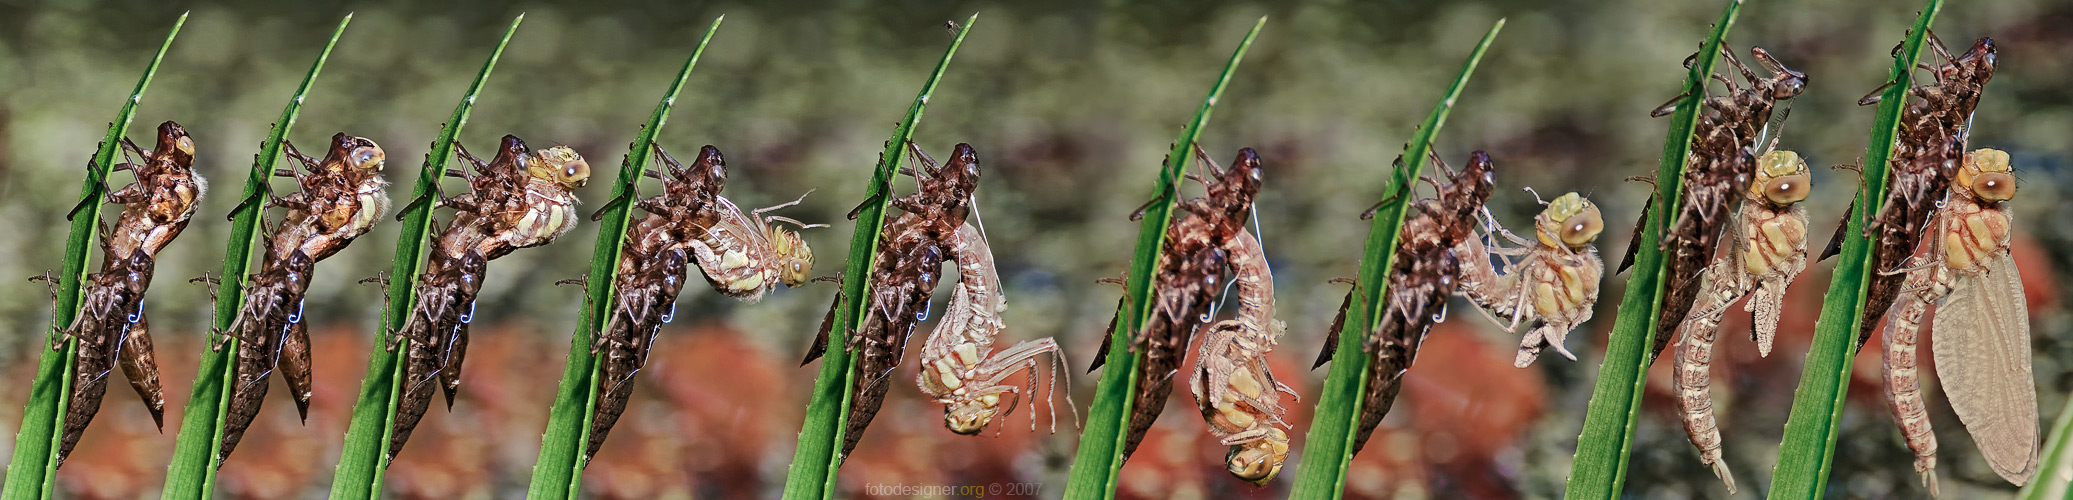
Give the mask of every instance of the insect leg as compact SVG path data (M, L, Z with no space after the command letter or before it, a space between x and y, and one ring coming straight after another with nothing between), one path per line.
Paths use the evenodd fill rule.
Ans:
M1692 93L1688 91L1676 95L1667 102L1651 110L1649 114L1652 117L1658 118L1671 115L1679 105L1683 104L1686 99L1691 97Z
M1201 146L1200 143L1193 144L1194 154L1198 163L1198 167L1206 168L1209 175L1203 178L1221 180L1224 176L1225 170L1214 161Z
M906 144L909 150L913 153L913 157L909 158L910 162L918 161L923 170L932 178L937 177L940 172L940 167L938 162L930 156L917 144L910 140Z

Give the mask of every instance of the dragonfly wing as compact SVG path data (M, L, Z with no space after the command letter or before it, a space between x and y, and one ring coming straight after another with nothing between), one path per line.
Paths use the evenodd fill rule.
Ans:
M2009 255L2003 254L1983 262L1984 274L1961 277L1954 290L1938 309L1933 329L1934 351L1938 374L1947 398L1994 471L2014 484L2026 484L2038 468L2039 424L2025 296L2018 271Z

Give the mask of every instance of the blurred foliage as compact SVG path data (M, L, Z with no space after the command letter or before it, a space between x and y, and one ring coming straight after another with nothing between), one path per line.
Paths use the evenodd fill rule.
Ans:
M1204 144L1217 157L1245 145L1260 149L1269 170L1258 208L1289 334L1277 356L1309 359L1345 290L1325 280L1354 274L1361 212L1386 182L1385 170L1476 31L1508 16L1506 49L1491 52L1463 99L1479 105L1454 115L1436 150L1456 163L1474 148L1493 153L1500 187L1491 207L1517 230L1539 209L1520 187L1585 193L1605 209L1607 253L1619 249L1649 187L1620 180L1652 169L1666 122L1646 115L1678 90L1682 61L1716 15L1719 4L1636 0L1252 3L1163 1L1141 2L692 2L601 2L586 6L376 3L355 6L355 33L341 41L293 139L313 145L336 130L373 138L389 150L391 185L409 185L454 96L472 77L481 46L521 10L528 14L462 141L484 152L505 132L538 144L566 143L593 158L613 158L652 108L654 82L666 80L713 15L728 15L727 42L712 45L659 141L678 152L715 143L731 160L729 196L745 206L766 206L821 187L789 216L838 226L804 234L823 258L818 275L840 268L848 211L888 129L948 37L942 21L980 11L989 25L970 37L932 103L924 148L972 142L987 167L980 204L1007 288L1011 339L1058 336L1075 366L1085 366L1114 308L1117 291L1093 281L1125 270L1136 225L1123 217L1150 196L1136 180L1148 177L1200 96L1201 61L1217 61L1260 14L1275 18L1252 51ZM209 308L202 290L182 281L218 266L236 183L256 145L342 9L247 1L185 5L0 0L0 235L0 326L15 334L0 337L0 375L26 381L50 304L42 288L19 280L59 263L68 197L106 120L107 103L123 96L167 19L194 10L137 121L179 120L198 139L200 172L218 182L189 233L164 253L150 305L162 337L161 365L193 366ZM1411 463L1411 473L1354 478L1349 485L1383 491L1542 497L1559 494L1614 301L1602 300L1580 362L1543 362L1520 374L1499 362L1458 365L1544 380L1531 391L1481 392L1434 356L1409 380L1403 405L1382 427L1406 430L1376 460ZM2073 268L2073 224L2073 204L2058 203L2073 174L2073 5L2043 0L1953 4L1937 22L1946 43L1995 36L2003 63L1979 109L1974 144L2011 151L2024 184L2016 206L2025 275L2047 287ZM1853 103L1884 79L1890 46L1913 17L1914 6L1814 0L1749 4L1729 42L1741 51L1759 44L1812 77L1781 144L1824 166L1856 161L1873 111ZM1766 484L1807 333L1782 332L1780 354L1764 359L1724 341L1719 390L1728 461L1752 484ZM566 242L509 256L491 269L479 313L518 346L565 346L583 291L550 283L583 273L590 246ZM777 372L783 402L803 400L812 369L792 368L834 290L819 286L779 292L753 307L699 289L685 294L679 322L661 346L693 344L690 324L719 322ZM1855 496L1915 495L1905 451L1873 385L1859 385L1844 416L1832 486ZM386 223L321 268L311 289L308 315L360 350L371 342L381 291L352 283L387 267L399 225ZM1638 433L1628 492L1643 497L1721 495L1671 416L1667 370L1658 370ZM2073 322L2058 294L2031 290L2043 408L2059 408L2073 380ZM1061 491L1073 433L1025 442L1014 427L1001 439L953 440L958 451L1020 446L1001 474ZM486 426L504 433L475 451L495 492L521 487L539 440L537 421ZM2007 489L1978 461L1954 416L1941 409L1947 489ZM945 434L900 373L880 436ZM1816 169L1810 208L1821 242L1854 191L1855 174ZM1284 482L1256 493L1215 470L1222 447L1192 440L1209 458L1166 491L1277 496ZM1417 408L1488 408L1498 396L1542 400L1533 419L1441 419ZM765 495L781 479L793 436L780 430L748 462ZM456 413L543 415L551 394L524 392L511 401L464 398ZM1463 351L1508 358L1502 335L1462 309L1450 328L1497 347ZM356 385L362 353L319 354L319 375ZM1810 320L1830 264L1818 263L1789 298ZM866 470L927 470L860 456L853 486L904 478ZM0 384L0 422L18 422L23 388ZM160 474L171 436L134 439L154 452L140 474ZM313 424L290 434L330 450L342 433ZM95 433L109 433L143 414L112 404ZM514 384L552 386L553 374L519 367ZM1876 352L1863 353L1856 384L1875 384ZM607 198L610 183L593 183L578 193L592 203ZM658 409L632 416L658 428L675 413ZM1282 375L1312 387L1324 373L1282 369ZM596 225L583 223L565 240L591 241ZM1498 446L1461 444L1483 435L1510 436ZM258 443L232 462L265 463ZM889 442L883 460L914 460ZM85 455L62 472L95 471ZM604 454L633 453L633 435ZM1622 275L1609 280L1603 296L1621 294ZM186 387L192 380L169 371L167 386ZM1074 389L1091 395L1092 378L1080 377ZM622 477L592 469L593 484ZM1125 467L1125 483L1151 465ZM1505 429L1464 425L1508 421Z

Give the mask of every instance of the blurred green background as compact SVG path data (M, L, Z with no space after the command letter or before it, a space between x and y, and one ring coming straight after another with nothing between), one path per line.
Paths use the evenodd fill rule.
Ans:
M1499 16L1510 19L1436 144L1456 164L1477 148L1494 155L1500 189L1491 206L1516 231L1539 209L1524 188L1581 192L1603 206L1608 228L1598 247L1615 264L1648 186L1621 180L1653 171L1667 122L1646 115L1676 92L1688 56L1720 9L1719 1L1201 2L600 2L584 5L375 2L345 6L248 1L186 4L0 1L0 235L0 356L0 376L28 381L49 319L47 292L19 279L56 268L82 167L164 31L183 9L193 13L141 106L133 131L176 119L197 138L200 171L217 183L192 227L161 257L151 307L172 413L184 408L210 305L202 289L183 280L220 267L229 209L256 147L340 15L356 13L291 136L309 152L337 130L374 139L388 150L392 198L406 198L429 142L511 16L527 14L461 139L481 152L508 132L539 146L567 143L590 158L600 178L578 194L600 202L627 144L712 16L728 15L659 140L680 155L712 143L728 154L731 198L747 208L817 192L783 215L836 227L806 231L823 275L837 273L851 227L841 216L859 200L876 152L949 39L944 20L982 14L934 98L916 139L933 152L969 141L985 165L979 203L1010 297L1005 341L1057 336L1083 406L1097 377L1083 374L1119 292L1094 280L1123 272L1137 226L1124 217L1147 198L1160 158L1244 30L1261 14L1272 18L1219 106L1203 143L1220 162L1241 146L1259 148L1269 168L1258 211L1288 333L1274 366L1303 396L1289 416L1300 441L1322 372L1306 370L1345 289L1325 281L1354 274L1366 224L1355 216L1379 197L1387 167L1482 31ZM777 494L815 369L795 364L834 291L825 285L782 291L753 306L702 290L687 293L633 404L586 477L585 494L603 498L735 498ZM1595 320L1570 340L1581 361L1548 356L1526 371L1508 366L1515 340L1464 310L1432 336L1398 406L1358 462L1348 492L1359 498L1534 498L1559 496L1624 276L1608 277ZM585 223L553 245L519 252L491 265L461 403L429 417L387 477L397 498L503 498L518 495L528 474L583 291L550 284L585 272L595 227ZM1999 41L2001 66L1979 108L1973 144L2011 151L2021 180L2017 256L2028 278L2043 415L2054 417L2073 383L2067 309L2057 290L2073 257L2073 212L2062 197L2073 147L2073 2L2018 0L1950 3L1935 26L1959 50L1980 35ZM385 223L321 267L308 303L317 328L319 391L309 424L297 423L285 398L269 403L218 488L231 499L322 496L382 306L378 290L353 283L389 266L397 227ZM1916 2L1802 1L1749 4L1729 40L1740 52L1759 44L1812 79L1796 102L1782 143L1820 166L1854 162L1863 152L1872 110L1853 103L1882 82ZM1043 482L1042 497L1059 496L1077 432L1029 433L1018 413L998 436L954 437L912 386L912 362L843 475L850 496L867 497L866 485ZM1830 263L1814 264L1793 289L1777 354L1762 359L1733 332L1746 331L1747 316L1729 322L1715 370L1727 456L1746 498L1763 492ZM1261 489L1229 478L1184 389L1125 471L1124 495L1154 498L1284 497L1291 473ZM155 497L172 444L118 388L60 478L70 498ZM1833 496L1923 497L1879 392L1877 340L1860 355L1830 484ZM1665 366L1654 372L1626 491L1636 497L1725 497L1676 424ZM2013 491L1989 470L1932 388L1945 491L1964 499ZM1813 250L1818 251L1855 188L1856 174L1815 168ZM26 384L0 384L0 422L18 423Z

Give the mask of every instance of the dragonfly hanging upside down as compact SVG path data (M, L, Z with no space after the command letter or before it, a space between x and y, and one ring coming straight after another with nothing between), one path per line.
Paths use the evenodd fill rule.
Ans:
M1053 338L1024 341L996 353L991 346L1005 326L1000 316L1007 306L992 254L982 231L971 220L960 226L949 245L959 274L947 312L922 346L917 384L923 392L945 407L945 424L953 433L975 436L997 417L1012 413L1025 394L1034 398L1039 368L1036 356L1050 354L1055 362L1046 403L1051 404L1051 429L1056 431L1055 400L1057 377L1064 372L1063 354ZM1003 382L1012 374L1027 371L1027 384L1020 387ZM1077 425L1079 416L1068 391L1066 397ZM1031 430L1035 429L1036 418L1031 410ZM1003 409L1003 394L1011 397Z
M846 459L880 408L890 385L890 375L903 358L906 342L918 324L929 316L929 298L938 284L941 266L945 261L966 258L956 253L957 233L972 211L981 165L970 144L957 144L948 162L940 165L911 141L906 146L921 163L922 171L901 170L917 177L919 191L890 201L901 212L896 216L889 213L880 235L880 246L873 260L871 281L862 307L866 310L861 324L845 335L844 349L853 353L859 380L853 385L842 454ZM806 363L819 357L828 345L835 312L847 298L838 293L828 318L806 357ZM854 220L865 206L861 205L849 215Z
M1275 318L1272 275L1259 238L1243 230L1229 241L1227 252L1239 303L1235 318L1214 323L1205 334L1190 382L1191 391L1212 435L1230 448L1226 455L1226 470L1234 477L1263 486L1279 473L1291 448L1283 409L1279 395L1300 396L1273 376L1266 358L1287 328L1285 322Z

